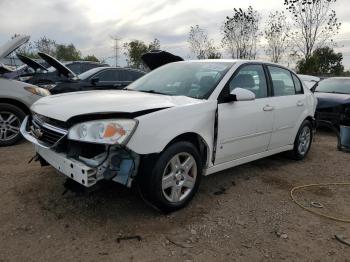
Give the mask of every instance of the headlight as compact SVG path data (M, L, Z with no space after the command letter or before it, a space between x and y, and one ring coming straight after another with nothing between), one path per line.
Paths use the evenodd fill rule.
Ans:
M34 86L25 86L24 89L33 94L40 96L47 96L51 94L48 90Z
M103 120L91 121L78 124L72 127L69 131L68 138L74 140L85 142L97 143L102 144L121 144L125 145L128 141L135 130L139 121L131 119L112 119L110 120Z

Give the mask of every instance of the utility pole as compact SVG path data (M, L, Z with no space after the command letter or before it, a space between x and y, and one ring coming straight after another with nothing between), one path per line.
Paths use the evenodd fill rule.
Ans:
M117 36L111 36L111 39L114 41L113 46L115 61L115 65L117 68L118 64L118 60L119 52L120 46L119 48L119 43L121 39L122 38L120 38Z

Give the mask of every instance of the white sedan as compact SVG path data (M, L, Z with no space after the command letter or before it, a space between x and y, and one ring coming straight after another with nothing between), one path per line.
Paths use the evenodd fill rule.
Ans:
M91 187L101 180L111 180L128 186L137 185L145 198L159 209L168 212L184 207L192 198L198 189L202 175L212 174L242 164L288 150L292 157L299 160L305 158L311 146L313 122L317 102L314 96L302 83L296 74L284 67L274 64L255 61L231 60L202 60L196 61L175 62L158 68L130 85L124 91L91 91L45 97L34 104L31 109L33 114L25 120L21 128L22 134L35 145L35 149L42 164L49 164L71 179L86 187Z

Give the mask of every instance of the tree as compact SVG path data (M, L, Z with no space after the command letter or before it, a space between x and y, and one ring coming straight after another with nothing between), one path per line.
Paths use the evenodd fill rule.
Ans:
M159 39L155 38L149 45L149 51L160 50L161 48L160 42Z
M36 51L41 52L54 56L56 55L57 48L57 44L55 40L50 39L45 36L34 42L34 49L35 47Z
M72 44L67 45L63 44L59 44L58 46L57 44L56 57L58 60L69 61L74 61L81 60L81 52L75 48L76 47Z
M284 0L284 4L291 15L293 20L294 30L290 35L290 39L297 50L303 55L305 59L311 56L312 52L316 49L328 45L332 45L333 41L332 37L337 34L341 25L338 21L335 11L331 9L331 5L337 1L335 0Z
M125 50L124 54L126 57L127 62L128 66L134 68L139 69L143 69L143 64L141 59L142 55L148 52L161 49L160 48L160 41L157 39L153 39L155 40L148 45L143 42L144 41L137 40L133 40L129 42L124 43L123 46L124 50Z
M99 62L100 62L98 58L94 55L89 55L85 56L82 60L86 61Z
M195 25L197 26L191 26L188 38L188 44L189 42L191 52L198 58L196 59L210 59L221 58L221 54L218 51L214 44L214 41L208 37L207 31L199 27L199 25Z
M333 49L327 46L328 47L324 47L316 49L310 57L301 59L297 64L297 68L298 72L303 74L320 75L341 75L344 71L344 66L342 65L343 55L340 53L335 53Z
M250 6L249 6L247 10L239 9L234 8L234 13L232 17L227 16L223 28L223 37L222 42L224 47L226 47L233 58L246 59L255 59L257 51L257 46L259 42L261 34L259 31L260 14L256 11Z
M288 40L288 36L290 28L286 20L286 16L285 16L284 12L280 12L276 11L277 12L270 13L268 18L267 23L264 34L267 42L266 49L265 48L266 53L270 58L271 61L276 63L280 62L282 58L285 54L288 49L289 42Z

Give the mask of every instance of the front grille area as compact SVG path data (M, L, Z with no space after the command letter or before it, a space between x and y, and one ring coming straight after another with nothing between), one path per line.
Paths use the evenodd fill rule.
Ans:
M31 124L32 135L38 139L41 142L50 147L54 145L61 139L65 136L67 135L68 131L59 127L54 126L45 122L33 115L32 119Z

